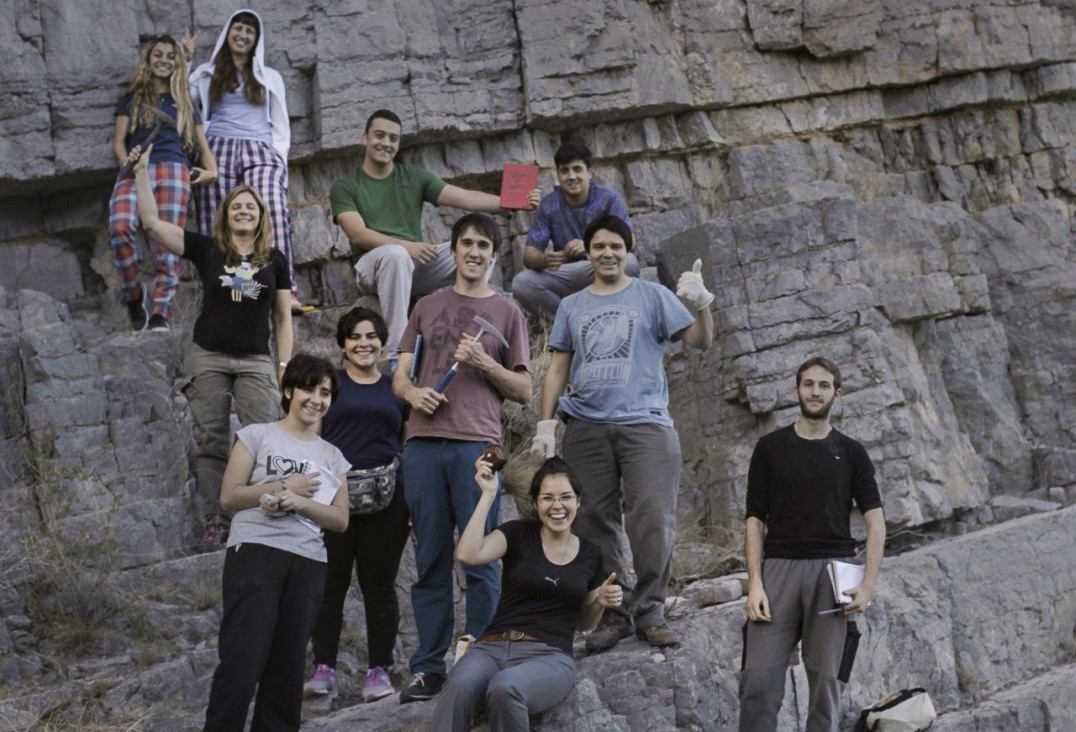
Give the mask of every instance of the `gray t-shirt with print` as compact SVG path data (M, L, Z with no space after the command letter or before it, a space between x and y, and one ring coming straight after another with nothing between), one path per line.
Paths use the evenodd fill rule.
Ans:
M276 423L248 425L237 432L236 437L248 449L254 460L254 467L249 480L250 486L276 482L292 474L321 473L323 485L345 474L351 466L337 448L320 438L310 441L302 440L291 435ZM317 561L325 562L327 557L321 530L310 522L293 515L274 518L265 516L258 507L237 511L232 521L228 543L229 547L249 542L273 547ZM346 490L346 483L339 488Z
M635 279L624 289L612 294L594 294L588 287L561 300L548 342L550 350L573 353L570 371L571 392L559 398L559 407L570 416L597 423L674 425L668 410L668 388L663 359L666 345L694 322L694 317L671 290L651 282Z

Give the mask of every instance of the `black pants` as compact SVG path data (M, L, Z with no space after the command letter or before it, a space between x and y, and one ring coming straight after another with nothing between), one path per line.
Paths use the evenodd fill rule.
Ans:
M223 575L223 614L219 636L219 664L214 673L206 715L205 732L242 732L251 700L257 688L251 732L291 732L300 728L306 644L324 589L326 564L289 552L258 544L246 543L227 550Z
M328 564L324 595L313 633L314 663L335 667L343 618L343 608L354 565L363 599L366 619L369 667L389 667L392 663L399 622L399 607L395 587L395 582L408 534L408 514L402 483L398 477L395 494L389 506L377 513L350 516L348 529L343 533L325 532Z

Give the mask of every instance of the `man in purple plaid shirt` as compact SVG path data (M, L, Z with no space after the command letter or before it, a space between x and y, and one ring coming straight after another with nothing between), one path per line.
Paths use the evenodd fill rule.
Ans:
M554 156L559 187L543 198L533 218L524 253L525 270L516 275L511 286L514 297L529 314L553 317L561 299L586 287L594 281L593 268L585 253L582 238L588 223L610 213L631 225L627 207L619 194L608 188L592 183L591 152L584 144L570 142L562 145ZM639 264L634 254L629 253L625 272L630 276L639 276Z

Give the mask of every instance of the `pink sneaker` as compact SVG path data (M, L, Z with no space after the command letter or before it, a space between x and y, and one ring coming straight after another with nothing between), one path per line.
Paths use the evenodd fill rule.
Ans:
M338 694L338 688L336 675L334 669L322 664L316 666L315 673L309 681L303 686L304 696L327 696L331 699L335 698Z
M386 670L382 667L373 667L367 671L363 686L363 697L365 702L372 702L395 693Z

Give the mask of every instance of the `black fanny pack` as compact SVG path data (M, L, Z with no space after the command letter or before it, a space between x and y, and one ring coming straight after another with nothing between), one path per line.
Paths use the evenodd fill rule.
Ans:
M346 474L350 509L351 514L367 514L379 512L390 504L394 496L396 484L396 474L399 463L397 457L390 464L373 468L352 470Z

